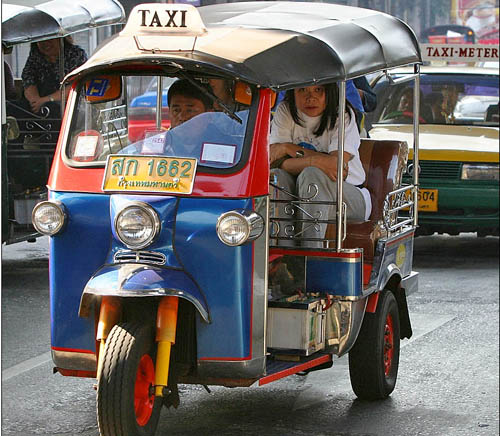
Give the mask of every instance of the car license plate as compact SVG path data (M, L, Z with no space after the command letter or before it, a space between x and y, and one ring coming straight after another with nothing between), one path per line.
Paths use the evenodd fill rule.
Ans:
M193 191L194 176L196 172L197 160L192 158L185 158L158 156L134 156L110 155L107 160L103 184L103 191L151 192L189 194Z
M419 189L418 194L418 210L425 212L438 212L438 189Z

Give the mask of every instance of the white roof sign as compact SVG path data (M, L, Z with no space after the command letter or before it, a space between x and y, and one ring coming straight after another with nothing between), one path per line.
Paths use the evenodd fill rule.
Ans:
M497 45L477 44L420 44L422 59L425 61L442 61L465 62L499 61L499 49Z

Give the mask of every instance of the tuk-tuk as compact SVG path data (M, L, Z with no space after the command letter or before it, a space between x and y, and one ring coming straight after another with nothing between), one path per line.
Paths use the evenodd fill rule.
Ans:
M31 222L31 213L36 203L47 198L46 182L48 177L61 125L61 114L63 110L57 111L59 105L43 105L39 113L33 113L22 104L22 86L21 79L16 79L16 95L7 97L4 91L1 95L2 135L2 243L9 244L25 241L33 242L40 235L34 228ZM115 0L104 0L97 2L90 0L76 0L69 2L62 0L51 0L33 7L2 2L2 85L4 85L4 56L13 52L12 58L23 60L24 52L29 51L29 45L57 37L60 44L60 51L57 66L61 80L64 76L65 65L63 40L81 32L120 24L125 21L125 13L121 4ZM60 108L64 108L63 100Z
M280 2L226 3L197 8L182 4L146 4L135 6L124 29L64 80L72 87L49 180L49 200L34 207L33 222L39 232L50 235L50 268L51 348L55 371L65 376L97 378L97 419L101 436L154 435L161 407L179 406L179 383L236 387L263 385L290 375L331 367L336 357L349 353L350 380L355 394L362 399L388 398L396 384L401 340L412 335L406 296L418 288L418 273L412 270L413 239L416 227L418 172L413 173L413 185L401 185L409 152L406 142L362 139L360 154L372 200L371 218L353 223L340 206L334 220L311 216L298 222L294 211L315 201L316 185L307 198L283 196L283 189L270 174L268 133L276 94L297 87L338 82L339 94L338 204L342 204L344 127L347 79L404 65L414 65L414 165L418 167L418 106L420 50L413 31L400 20L376 11L322 3ZM189 82L214 103L215 110L203 112L167 130L164 119L169 113L166 84L176 85L172 78ZM139 133L135 119L132 141L129 132L137 98L136 81L149 81L157 86L154 116ZM303 242L301 228L327 223L327 231L314 249ZM206 84L215 79L228 83L232 101L224 101ZM274 212L280 208L288 211L284 217Z

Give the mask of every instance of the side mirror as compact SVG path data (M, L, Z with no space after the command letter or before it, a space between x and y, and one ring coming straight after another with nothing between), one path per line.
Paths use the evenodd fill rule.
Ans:
M110 101L118 99L121 95L122 89L122 81L120 76L115 76L107 75L105 76L98 76L88 80L85 83L85 97L87 102L92 103L98 103Z

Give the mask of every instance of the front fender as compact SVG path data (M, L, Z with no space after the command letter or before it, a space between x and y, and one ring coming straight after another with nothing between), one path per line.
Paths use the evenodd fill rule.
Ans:
M194 280L183 270L175 268L163 268L151 265L125 263L127 264L108 265L99 269L86 284L80 301L79 316L88 318L92 302L96 296L139 297L152 297L175 296L185 299L193 304L205 322L210 323L209 309L204 295Z

